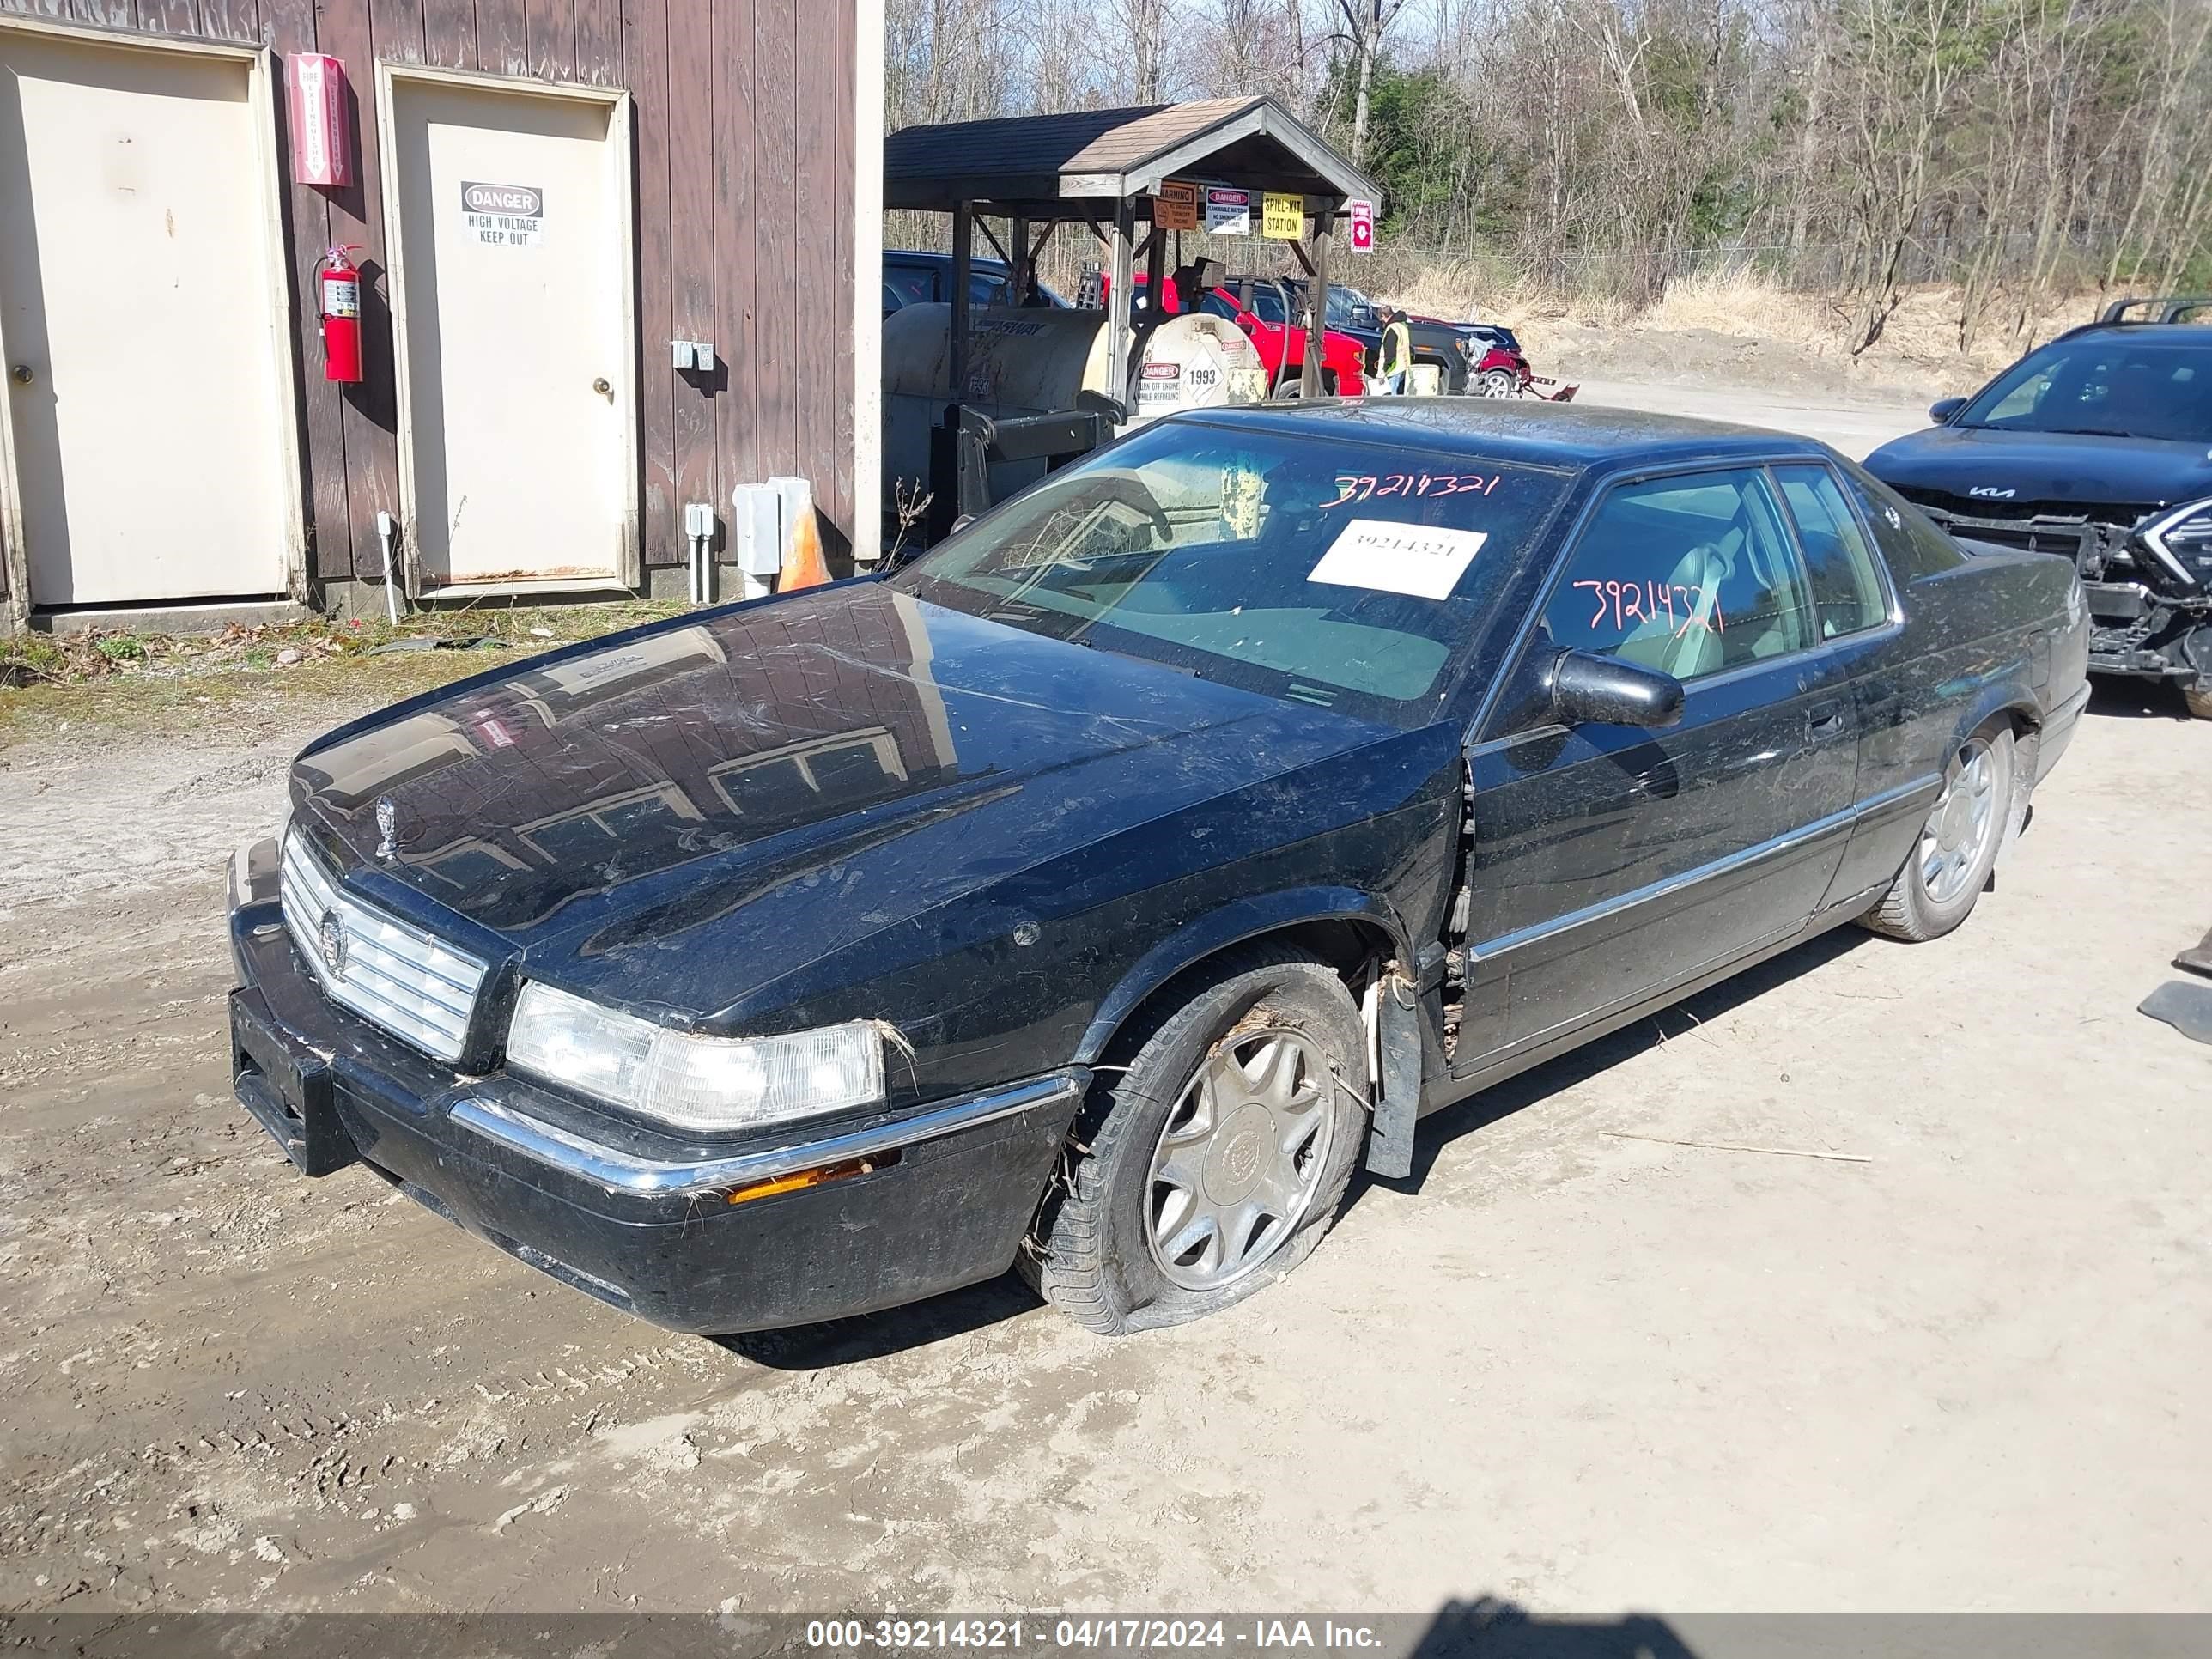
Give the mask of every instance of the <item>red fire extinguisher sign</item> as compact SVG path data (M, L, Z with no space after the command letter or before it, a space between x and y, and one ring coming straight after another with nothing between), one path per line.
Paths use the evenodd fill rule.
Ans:
M358 245L345 245L331 248L319 263L317 288L319 312L325 352L325 378L331 382L358 383L362 380L361 275L347 257Z

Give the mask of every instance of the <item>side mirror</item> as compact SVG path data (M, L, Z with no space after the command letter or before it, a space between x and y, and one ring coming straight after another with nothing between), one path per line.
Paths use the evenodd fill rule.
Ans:
M1952 416L1963 408L1968 400L1962 397L1950 397L1937 400L1929 406L1929 414L1932 422L1938 425L1947 424Z
M1553 715L1565 725L1604 724L1660 728L1680 720L1686 696L1680 681L1662 672L1615 658L1568 649L1555 658L1550 678L1550 704Z

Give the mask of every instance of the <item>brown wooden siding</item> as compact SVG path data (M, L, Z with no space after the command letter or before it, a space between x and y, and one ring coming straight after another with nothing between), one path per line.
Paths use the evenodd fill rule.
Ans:
M683 564L682 506L708 500L726 525L731 487L783 473L811 477L825 520L847 538L853 528L852 329L854 0L0 0L1 13L331 54L343 60L354 94L358 184L339 190L289 185L285 195L295 314L310 574L322 580L381 580L375 514L399 509L397 419L374 88L378 61L627 88L635 101L641 491L646 566ZM332 243L361 244L368 380L347 389L324 381L309 275ZM720 359L712 374L670 368L670 340L713 339Z

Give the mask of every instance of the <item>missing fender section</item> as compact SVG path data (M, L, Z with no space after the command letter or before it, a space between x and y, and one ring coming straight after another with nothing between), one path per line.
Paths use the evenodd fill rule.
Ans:
M1365 1160L1366 1168L1376 1176L1402 1180L1412 1174L1414 1130L1419 1110L1424 1066L1419 1000L1413 982L1395 962L1379 982L1376 1039L1380 1063L1376 1076L1377 1090Z

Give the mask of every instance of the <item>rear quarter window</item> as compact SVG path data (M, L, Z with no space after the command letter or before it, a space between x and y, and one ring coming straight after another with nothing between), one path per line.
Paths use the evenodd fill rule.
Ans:
M1958 545L1921 512L1880 481L1854 467L1846 466L1842 474L1858 501L1893 580L1900 586L1952 570L1966 562L1967 556Z

